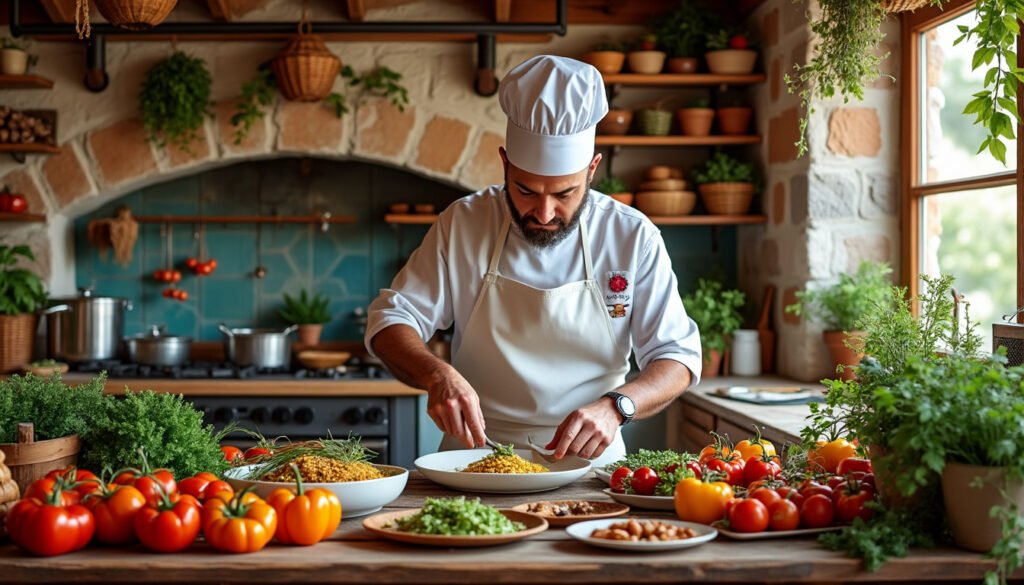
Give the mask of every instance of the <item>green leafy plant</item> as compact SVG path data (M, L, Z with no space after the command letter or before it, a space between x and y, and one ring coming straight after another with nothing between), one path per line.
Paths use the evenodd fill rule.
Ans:
M837 283L820 289L799 291L796 294L797 302L786 307L784 311L800 316L806 316L812 320L822 323L827 331L853 331L860 320L877 306L884 306L889 299L891 285L888 276L892 271L887 264L868 261L862 261L855 274L841 274Z
M15 50L28 51L29 43L28 39L18 39L11 37L2 37L0 48L8 50Z
M706 350L724 351L730 335L741 326L743 321L742 310L746 301L744 293L738 290L724 289L722 282L700 278L695 291L685 296L683 300L686 311L699 327L702 346Z
M610 194L628 192L629 188L625 181L618 177L608 175L599 181L594 188L601 193Z
M729 44L730 32L725 28L706 33L706 43L705 43L707 50L724 50L729 48Z
M272 103L274 94L278 88L276 80L268 62L258 68L256 75L242 86L242 95L231 119L232 124L235 128L234 143L239 144L246 136L255 122L265 116L264 108ZM347 65L341 68L339 75L346 80L348 87L359 87L358 99L368 96L384 97L393 105L401 111L409 104L408 91L401 83L402 75L384 66L376 68L361 76L356 74L352 68ZM332 108L339 119L349 112L349 100L346 95L335 92L327 96L325 100Z
M285 306L280 312L281 317L290 323L299 324L321 324L330 321L331 317L328 308L328 299L319 293L314 296L310 297L304 288L296 299L285 293L283 294Z
M76 434L81 437L85 435L102 409L105 398L102 394L105 379L101 376L72 388L62 383L59 373L46 377L27 374L23 376L15 375L0 381L0 443L16 443L18 423L33 423L36 440L54 439Z
M626 52L628 48L627 44L619 42L603 42L601 43L595 44L591 51L598 52L608 51L613 52Z
M738 182L758 184L758 178L755 173L754 166L748 163L742 163L726 154L720 151L715 153L707 163L695 173L695 181L699 184L726 182Z
M710 107L710 100L705 97L698 97L690 100L684 108L704 109Z
M717 13L708 10L693 0L680 0L675 9L651 22L651 26L657 36L659 45L664 47L671 57L696 57L702 52L706 39L706 31L719 27Z
M9 315L15 315L35 312L45 303L47 296L41 279L34 273L27 269L14 267L19 257L31 260L35 259L31 250L28 246L22 245L12 246L0 245L0 314Z
M211 104L210 95L212 80L203 60L177 50L169 57L155 64L146 74L139 96L139 106L143 124L151 141L162 145L169 143L189 153L191 143L199 138L199 130L207 117L211 115Z

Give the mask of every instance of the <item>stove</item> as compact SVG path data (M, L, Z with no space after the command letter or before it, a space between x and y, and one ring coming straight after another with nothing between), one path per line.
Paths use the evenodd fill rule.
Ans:
M375 379L394 379L385 368L373 364L368 364L353 360L344 365L329 369L316 369L262 368L254 366L240 366L229 363L207 362L192 362L177 366L166 367L145 365L117 360L104 360L72 364L71 369L76 372L91 373L107 372L108 378L220 379L261 379L265 380L314 379L318 380Z

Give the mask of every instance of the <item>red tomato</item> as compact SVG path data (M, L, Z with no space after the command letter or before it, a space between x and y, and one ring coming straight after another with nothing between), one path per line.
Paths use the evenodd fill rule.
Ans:
M733 35L729 40L729 47L732 49L741 50L745 50L749 47L749 43L745 36L741 35Z
M800 493L806 498L810 497L810 496L819 494L824 495L831 499L833 492L832 488L814 481L810 481L808 480L801 484L800 489Z
M189 296L188 292L184 290L179 290L178 292L177 299L180 301L184 301L188 300Z
M217 260L212 258L209 258L206 264L210 266L211 270L211 271L216 269L218 265Z
M838 485L846 482L846 478L841 476L836 475L828 478L827 482L827 486L834 491Z
M197 273L201 275L208 275L212 273L214 269L210 264L206 263L200 263L196 268Z
M797 507L799 509L806 499L797 489L790 486L783 486L776 490L782 499L792 501Z
M779 501L769 506L769 524L772 531L794 530L798 528L800 521L800 515L798 507L793 501L780 499Z
M755 499L760 501L770 509L772 505L782 499L776 491L768 488L759 488L749 493L749 498Z
M31 553L42 556L54 556L82 549L91 539L95 530L95 521L90 511L80 504L60 505L61 494L55 493L48 501L31 498L19 500L10 510L6 518L6 530L15 544Z
M640 50L648 51L652 51L656 49L657 37L653 35L646 35L641 39L640 44Z
M821 494L815 494L808 497L801 507L800 510L803 526L807 528L818 528L831 526L834 518L834 508L832 500L828 496Z
M173 496L177 494L177 485L172 473L166 469L160 469L146 473L145 465L143 471L137 470L129 470L121 473L114 479L114 483L120 485L132 485L143 494L148 503L154 503L160 500L161 495Z
M746 533L763 532L768 528L769 522L769 516L768 509L761 501L754 499L745 499L740 501L730 508L728 515L729 522L734 530Z
M9 205L11 213L24 213L27 209L28 206L26 198L20 194L12 194L11 196Z
M165 288L162 292L162 296L166 298L173 298L176 289L170 288Z
M9 213L11 210L11 202L12 194L7 191L0 193L0 213Z
M708 470L721 472L726 474L726 482L733 486L739 485L743 485L744 471L744 466L742 461L734 454L731 453L724 458L716 457L712 458L705 463Z
M237 460L241 459L243 455L241 449L235 446L225 445L220 448L226 460L233 463Z
M272 454L269 449L262 447L251 447L244 452L243 458L247 461L254 458L264 456Z
M23 498L36 498L45 502L55 489L58 483L61 489L61 500L64 505L81 503L85 496L99 490L99 479L91 472L71 466L63 469L52 470L42 478L33 482L23 495Z
M870 460L865 458L849 457L839 462L837 469L837 475L845 477L853 472L861 472L865 474L873 473L873 468Z
M864 477L859 479L864 485L869 485L877 491L877 487L875 483L875 477L873 473L865 474Z
M748 486L754 482L765 479L775 479L781 472L781 466L766 453L760 457L752 457L748 459L744 467L742 483Z
M99 542L106 544L126 544L132 542L135 538L133 522L135 514L146 505L145 497L133 486L111 484L110 486L103 486L102 490L93 497L88 498L85 503L86 507L92 512L95 522L95 539Z
M623 466L614 471L609 481L609 486L612 491L619 493L625 493L625 486L623 485L623 481L632 477L632 471L630 468Z
M189 495L202 502L212 497L219 492L226 492L233 493L233 489L230 484L218 479L216 475L208 472L201 472L196 475L182 480L178 484L179 493Z
M659 480L658 474L651 467L643 466L634 471L629 484L638 495L653 495Z
M201 505L190 495L179 495L174 502L169 497L164 497L159 501L148 504L134 516L134 527L137 536L144 546L158 552L178 552L185 549L194 542L199 533L201 525Z
M188 257L185 262L185 266L190 269L194 269L198 264L198 261L193 257Z
M702 479L702 468L701 464L697 461L688 461L685 466L693 473L695 478L699 480Z
M169 278L171 282L178 282L181 280L182 276L181 272L177 270L169 270L170 278Z
M864 505L874 498L875 493L873 488L860 482L856 482L852 484L845 483L840 485L835 492L833 501L835 506L835 514L838 522L845 524L851 523L857 517L867 520L873 517L875 511Z

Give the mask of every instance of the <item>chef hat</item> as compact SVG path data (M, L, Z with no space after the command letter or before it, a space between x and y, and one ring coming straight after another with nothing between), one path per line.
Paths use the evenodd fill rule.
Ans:
M506 148L508 159L514 165L530 173L545 176L561 176L579 172L591 162L594 154L595 126L609 112L603 81L599 71L591 65L572 59L558 56L540 55L527 60L510 71L502 80L499 87L499 101L507 117Z

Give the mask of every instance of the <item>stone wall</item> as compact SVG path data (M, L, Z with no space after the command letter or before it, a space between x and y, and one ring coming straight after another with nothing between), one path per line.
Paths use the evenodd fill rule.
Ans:
M750 26L761 31L765 46L764 57L770 83L755 90L763 141L762 159L766 179L761 204L770 217L765 226L743 228L739 241L741 286L755 299L761 299L765 285L775 285L777 293L771 315L777 334L777 365L780 373L810 382L832 374L829 355L820 335L821 326L784 313L784 307L794 302L796 291L833 282L840 273L853 271L863 258L890 262L898 271L899 231L898 179L899 93L895 83L884 77L867 89L864 103L843 103L841 99L815 102L809 125L809 152L799 159L794 144L798 137L801 112L798 95L789 94L782 76L807 59L811 36L805 12L818 9L814 1L795 3L791 0L767 0L750 18ZM897 78L899 31L897 20L891 18L885 29L887 37L882 49L892 53L883 64L883 73Z

